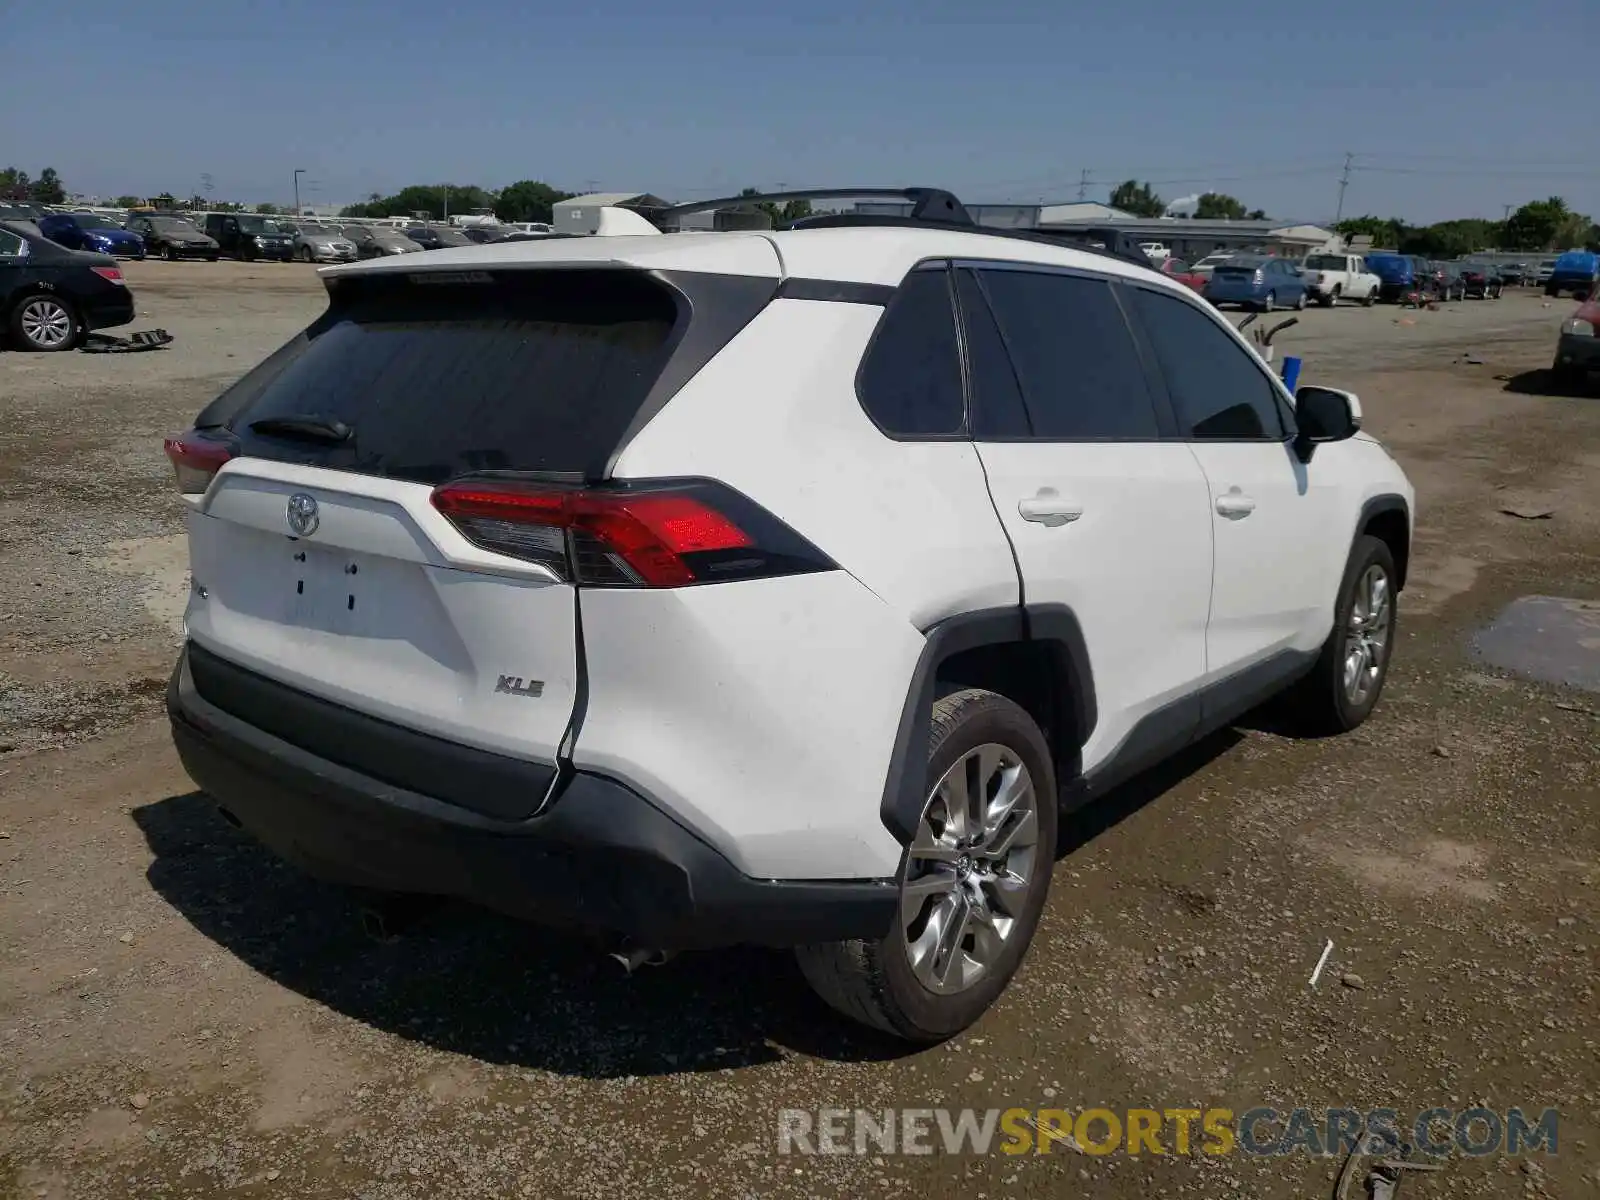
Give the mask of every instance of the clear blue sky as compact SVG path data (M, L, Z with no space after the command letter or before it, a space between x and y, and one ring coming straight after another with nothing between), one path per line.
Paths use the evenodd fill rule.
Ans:
M895 0L715 3L710 0L631 0L543 5L501 0L319 0L263 4L85 0L82 4L7 4L0 44L0 165L57 168L70 188L92 193L194 193L209 172L217 199L286 201L294 167L306 167L305 202L344 203L417 181L501 185L530 176L570 189L646 189L678 200L714 195L748 184L938 184L972 201L1075 199L1081 169L1091 171L1090 198L1105 198L1108 182L1136 173L1169 199L1214 187L1283 218L1331 217L1344 152L1358 154L1344 209L1424 221L1459 215L1501 216L1503 205L1560 193L1578 210L1600 214L1600 0L1351 0L1338 4L1148 0L1130 7L1056 0Z

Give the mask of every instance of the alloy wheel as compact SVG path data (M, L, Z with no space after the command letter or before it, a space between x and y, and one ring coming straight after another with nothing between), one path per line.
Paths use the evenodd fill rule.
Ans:
M910 966L917 980L935 994L950 994L971 988L995 969L1012 936L1019 936L1035 871L1048 869L1048 859L1040 860L1038 799L1031 775L1016 753L1001 744L987 743L967 751L934 785L910 849L901 890L901 925Z
M1386 661L1392 610L1389 575L1381 565L1372 562L1357 582L1351 606L1344 647L1343 682L1346 698L1353 707L1365 704L1379 686Z
M23 335L30 343L43 349L56 349L66 344L72 336L73 325L71 315L61 303L47 297L39 297L27 302L22 309L20 324Z

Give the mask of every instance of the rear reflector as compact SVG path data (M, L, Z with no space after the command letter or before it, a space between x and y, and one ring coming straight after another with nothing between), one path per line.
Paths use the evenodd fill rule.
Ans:
M125 279L119 268L112 266L95 266L90 269L99 276L115 284L125 286Z
M433 492L432 503L473 543L494 552L545 565L566 580L591 587L672 587L829 569L835 565L804 539L746 497L714 481L671 481L587 488L479 479L447 483Z
M185 494L204 494L213 477L232 456L232 449L228 444L204 437L194 429L185 433L164 439L164 451L173 465L180 491Z

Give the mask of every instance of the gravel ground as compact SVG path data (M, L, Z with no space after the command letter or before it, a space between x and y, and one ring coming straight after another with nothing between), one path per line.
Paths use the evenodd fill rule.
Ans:
M1560 1109L1558 1155L1453 1157L1439 1174L1407 1180L1403 1195L1584 1196L1600 1185L1600 918L1593 900L1600 877L1600 695L1512 678L1472 659L1466 639L1509 601L1528 594L1600 599L1600 400L1543 394L1556 326L1568 307L1523 294L1418 313L1387 307L1310 312L1279 344L1306 357L1305 380L1350 386L1419 489L1420 524L1393 673L1378 713L1356 735L1316 742L1286 739L1264 718L1226 732L1073 820L1031 960L996 1009L965 1037L916 1054L839 1023L811 997L787 956L755 951L690 955L628 978L591 947L464 908L440 907L392 943L362 936L348 896L296 875L218 819L179 769L157 714L186 586L179 506L158 441L317 312L321 293L309 267L130 263L142 327L174 332L172 348L136 356L0 356L0 1008L0 1196L213 1196L752 1196L1328 1196L1334 1158L1082 1153L805 1157L777 1153L779 1110L831 1107L1396 1108ZM1327 938L1336 945L1318 988L1306 982Z

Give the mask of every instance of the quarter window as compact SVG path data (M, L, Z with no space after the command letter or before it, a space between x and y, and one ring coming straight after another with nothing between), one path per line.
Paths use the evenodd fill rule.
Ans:
M861 368L858 391L864 410L881 429L892 436L920 436L958 434L964 426L964 405L959 348L947 269L939 268L914 271L901 285L888 306Z

